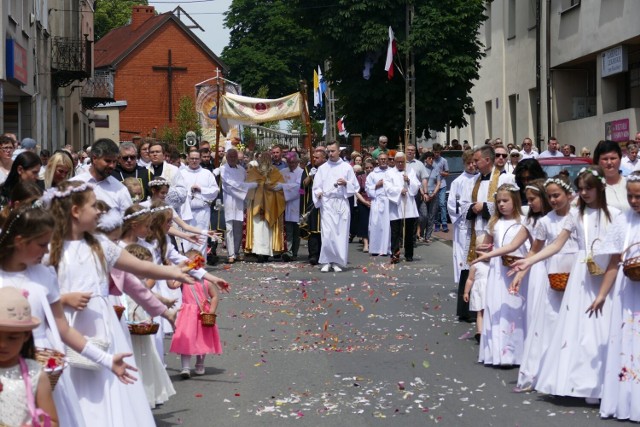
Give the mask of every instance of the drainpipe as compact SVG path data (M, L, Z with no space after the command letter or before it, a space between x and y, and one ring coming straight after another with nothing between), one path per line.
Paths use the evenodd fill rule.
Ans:
M552 85L550 65L550 56L551 36L550 27L551 5L551 0L547 0L545 19L546 21L546 62L545 66L546 70L546 88L547 92L546 96L547 110L547 138L552 137L552 116L551 107ZM541 141L538 141L540 150Z

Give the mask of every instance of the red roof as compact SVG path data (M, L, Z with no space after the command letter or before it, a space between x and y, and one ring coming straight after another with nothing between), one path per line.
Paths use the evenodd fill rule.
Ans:
M112 68L117 68L118 64L124 59L139 45L156 31L164 25L167 21L172 20L180 27L216 62L222 67L225 72L228 69L218 56L213 53L202 41L171 12L167 12L152 17L143 22L134 30L131 29L131 24L117 28L111 31L95 43L94 50L94 68L97 69L109 67Z

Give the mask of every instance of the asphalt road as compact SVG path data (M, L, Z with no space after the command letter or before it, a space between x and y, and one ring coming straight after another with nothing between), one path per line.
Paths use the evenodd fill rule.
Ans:
M232 291L222 299L218 313L218 321L225 354L206 358L206 375L188 380L179 379L179 359L174 355L167 355L168 370L178 394L154 412L158 426L271 426L292 425L325 426L347 425L351 426L390 425L422 426L439 423L448 426L575 426L618 425L616 421L599 419L597 407L587 405L580 399L546 397L535 393L513 393L518 369L500 369L485 367L476 362L478 348L473 337L474 325L457 322L455 315L455 287L452 280L451 249L447 242L441 241L417 248L414 262L390 266L387 259L370 257L360 252L358 243L350 244L350 268L342 273L323 273L305 263L238 263L213 270L232 284Z

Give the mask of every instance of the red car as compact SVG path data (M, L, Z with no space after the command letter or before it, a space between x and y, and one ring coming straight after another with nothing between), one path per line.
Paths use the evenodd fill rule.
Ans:
M568 171L571 184L573 183L579 172L583 167L593 164L593 160L588 157L552 157L550 158L537 158L538 161L547 175L550 178L558 174L564 170Z

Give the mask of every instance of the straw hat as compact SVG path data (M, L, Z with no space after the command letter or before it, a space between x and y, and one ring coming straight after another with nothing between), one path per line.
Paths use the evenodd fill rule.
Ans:
M14 332L31 331L40 325L40 320L36 317L31 316L31 308L27 299L23 294L24 291L16 288L8 287L0 289L0 330Z

